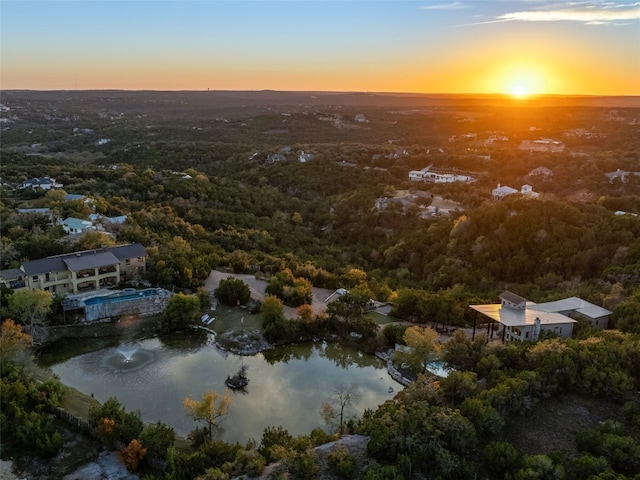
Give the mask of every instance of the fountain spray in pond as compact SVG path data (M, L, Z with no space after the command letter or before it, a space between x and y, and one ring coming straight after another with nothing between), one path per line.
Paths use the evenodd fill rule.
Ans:
M124 373L141 369L154 361L155 357L154 353L135 344L125 344L116 348L110 349L103 358L102 365L117 373Z
M139 348L134 346L133 347L129 346L127 347L122 347L118 349L118 352L120 352L124 358L125 363L128 363L132 361L133 357Z

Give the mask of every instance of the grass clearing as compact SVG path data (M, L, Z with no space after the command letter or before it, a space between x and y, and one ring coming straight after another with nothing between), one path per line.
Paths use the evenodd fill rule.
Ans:
M386 315L381 314L377 312L373 311L374 312L369 312L364 316L371 318L375 321L376 324L381 325L392 324L390 323L398 322L399 320L393 317Z
M248 331L258 330L262 333L262 327L263 317L261 313L251 314L244 309L236 307L232 307L219 304L215 311L208 313L217 319L208 326L218 334L234 330L239 330L244 329Z

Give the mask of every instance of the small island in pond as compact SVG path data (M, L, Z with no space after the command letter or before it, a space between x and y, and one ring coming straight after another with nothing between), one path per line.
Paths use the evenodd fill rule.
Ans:
M228 376L225 381L225 385L230 389L235 390L244 388L248 385L249 381L248 377L246 376L247 366L243 365L240 369L234 376L230 377Z

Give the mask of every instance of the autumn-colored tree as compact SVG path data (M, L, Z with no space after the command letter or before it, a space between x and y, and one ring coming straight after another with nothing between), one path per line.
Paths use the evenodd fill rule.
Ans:
M95 427L94 432L95 436L99 439L106 445L112 445L115 439L115 420L111 418L105 418L100 419L100 423Z
M23 333L21 325L16 324L12 319L8 319L2 322L0 337L0 366L4 367L7 363L9 361L13 360L20 351L30 346L31 342L31 337L27 334Z
M323 404L320 412L323 419L328 426L336 426L340 435L344 434L345 424L345 410L355 404L360 398L359 386L355 383L349 384L342 383L334 389L331 399Z
M438 333L434 330L430 328L424 328L415 326L407 328L403 337L404 342L410 350L403 352L398 352L400 359L410 364L415 371L421 373L425 371L426 367L426 363L435 360L438 356L442 346L437 343Z
M117 245L113 237L104 232L98 231L88 231L81 236L75 243L73 246L73 250L83 250L96 249L107 246L109 247Z
M118 457L126 467L128 471L133 472L137 471L142 460L147 453L147 449L143 447L137 439L132 439L128 446L118 452Z
M301 322L308 324L312 323L314 319L314 315L313 308L308 304L303 304L296 309L296 313Z
M184 399L183 404L188 411L188 415L196 421L203 421L206 425L206 430L209 441L213 440L213 434L216 427L218 427L219 420L227 415L229 408L233 402L229 390L225 389L225 391L218 401L219 396L218 392L208 390L204 392L201 401L196 400L188 397Z

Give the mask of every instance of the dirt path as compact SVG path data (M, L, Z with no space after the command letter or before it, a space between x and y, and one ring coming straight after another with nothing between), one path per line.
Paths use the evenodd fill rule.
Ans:
M231 276L239 279L248 284L251 292L251 298L263 301L265 294L264 292L267 285L267 281L257 279L251 274L240 274L230 273L213 270L205 282L205 288L212 293L217 287L221 280ZM312 306L314 313L318 314L326 310L327 305L325 301L333 292L330 290L313 287L313 295ZM285 317L292 318L296 316L296 308L284 306Z

